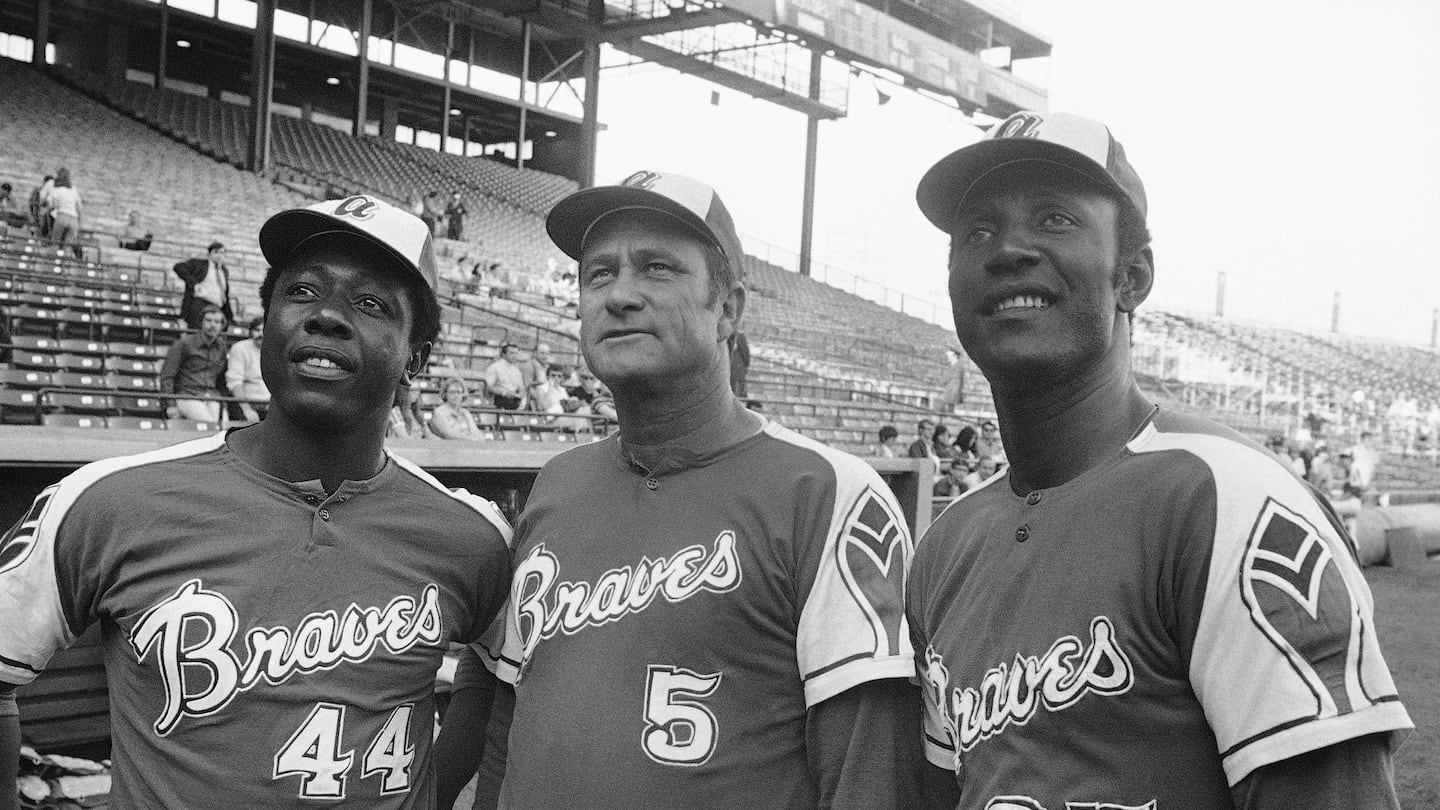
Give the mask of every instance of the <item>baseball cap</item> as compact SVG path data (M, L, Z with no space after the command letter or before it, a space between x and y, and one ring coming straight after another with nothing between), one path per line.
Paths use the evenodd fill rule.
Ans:
M301 208L279 212L266 221L260 230L259 241L263 255L273 266L280 266L307 240L326 233L346 233L358 236L380 248L407 270L421 278L432 291L436 286L437 274L429 228L417 217L369 195L354 195L343 199L326 201Z
M743 252L731 215L714 189L705 183L677 174L638 170L617 185L600 186L578 191L557 203L547 217L546 228L553 242L569 257L580 261L585 238L597 222L606 216L623 210L652 210L671 216L719 248L726 255L737 278L743 273Z
M990 129L984 139L955 151L932 166L921 179L916 192L917 203L927 218L942 231L950 232L959 205L979 180L993 170L1019 162L1048 162L1071 169L1092 180L1133 208L1143 221L1147 214L1146 194L1138 175L1127 159L1123 148L1104 124L1076 114L1022 111L1013 114Z

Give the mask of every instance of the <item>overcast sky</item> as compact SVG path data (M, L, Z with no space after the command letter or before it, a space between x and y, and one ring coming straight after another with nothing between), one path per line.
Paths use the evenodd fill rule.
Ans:
M1152 306L1213 311L1218 272L1225 271L1227 315L1328 329L1334 293L1342 293L1341 330L1428 344L1432 311L1440 305L1440 261L1433 241L1440 227L1440 4L1431 0L1224 0L1184 5L1140 0L1025 0L1014 4L1022 20L1055 43L1046 78L1050 107L1104 120L1121 141L1147 187L1158 272ZM606 70L601 83L599 181L612 183L638 168L679 171L713 183L728 203L751 253L793 256L798 249L805 132L803 116L723 88L712 105L712 86L651 65ZM821 124L815 261L943 303L945 238L928 225L913 204L914 183L934 160L980 136L958 113L901 88L880 84L893 99L881 108L869 79L854 79L848 118Z

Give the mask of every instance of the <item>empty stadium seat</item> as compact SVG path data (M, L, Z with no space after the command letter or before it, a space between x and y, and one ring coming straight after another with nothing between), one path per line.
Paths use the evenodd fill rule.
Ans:
M106 421L103 417L69 413L47 413L42 416L42 424L48 427L93 428L106 428Z

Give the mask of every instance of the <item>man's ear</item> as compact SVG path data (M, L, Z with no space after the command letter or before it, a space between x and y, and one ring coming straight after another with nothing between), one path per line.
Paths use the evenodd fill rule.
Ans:
M429 341L419 345L413 352L407 362L400 381L400 386L410 387L415 379L427 368L432 345Z
M1126 257L1116 269L1115 277L1117 309L1123 312L1134 312L1148 297L1153 287L1154 277L1153 250L1147 245Z
M717 336L720 342L725 342L734 334L739 331L738 326L742 319L745 306L747 293L743 285L737 283L731 287L727 294L720 301L721 308L717 331Z

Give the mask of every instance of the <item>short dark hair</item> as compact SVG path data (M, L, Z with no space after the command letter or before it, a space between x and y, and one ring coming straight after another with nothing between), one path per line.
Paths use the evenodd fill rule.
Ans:
M893 425L888 424L883 426L879 430L879 438L882 442L898 437L898 429Z
M550 364L547 368L547 374L563 374L567 376L569 375L569 370L566 366L556 363L558 364Z
M212 312L219 313L224 317L224 311L220 306L212 303L205 303L200 310L200 316L203 320L204 316Z
M440 308L434 292L423 280L401 268L397 268L410 295L414 309L410 340L412 346L427 342L432 343L438 338L440 327ZM260 287L259 293L263 310L268 314L272 296L279 276L284 268L284 264L269 267Z
M213 241L207 248L207 253L212 252L218 249L224 249L224 244L217 241Z
M253 316L247 323L247 328L252 330L264 323L264 316Z

